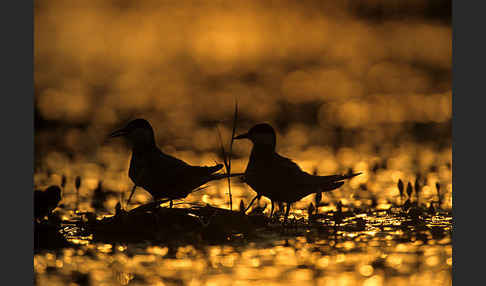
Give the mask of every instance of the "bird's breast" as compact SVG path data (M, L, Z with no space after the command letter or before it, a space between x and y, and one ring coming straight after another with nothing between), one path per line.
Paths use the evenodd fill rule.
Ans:
M133 153L130 161L129 172L129 176L130 178L136 185L141 186L143 185L141 173L145 169L147 164L145 162L144 164L143 156L138 155L135 153Z
M261 160L258 158L252 157L249 162L245 171L245 180L248 185L257 192L265 192L272 188L272 184L276 182L272 171L273 170L272 166L271 161L267 160Z

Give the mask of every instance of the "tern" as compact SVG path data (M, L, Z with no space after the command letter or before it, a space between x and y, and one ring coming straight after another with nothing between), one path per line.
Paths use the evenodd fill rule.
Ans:
M272 202L270 216L272 216L274 207L274 202L281 203L286 203L285 221L287 219L291 204L311 194L316 194L331 191L340 187L344 184L343 180L352 178L360 174L358 173L343 175L336 175L322 176L312 175L302 170L296 163L289 159L280 155L275 151L276 147L276 133L271 125L264 123L253 126L247 133L234 137L234 139L248 139L253 143L253 147L250 156L244 175L244 180L257 194L253 199L247 208L248 209L256 199L266 195Z
M208 182L229 177L225 174L214 174L224 166L220 163L213 166L194 166L174 157L164 153L157 147L153 129L150 123L144 119L135 119L130 122L124 127L111 133L111 137L117 137L122 136L126 138L131 146L132 152L128 175L134 184L127 202L127 206L137 187L141 187L150 193L155 201L162 199L170 199L170 208L173 204L173 200L187 197L192 192ZM233 174L230 176L236 176L242 174Z

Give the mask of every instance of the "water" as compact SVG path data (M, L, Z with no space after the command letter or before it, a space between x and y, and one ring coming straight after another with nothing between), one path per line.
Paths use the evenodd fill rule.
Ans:
M145 241L134 243L119 243L94 242L91 236L76 236L76 228L65 226L64 234L74 246L62 249L37 251L34 257L34 270L37 285L259 285L384 285L451 285L452 269L452 220L451 147L441 148L432 144L407 142L393 147L389 146L377 150L363 144L350 148L344 147L333 150L322 146L311 146L295 150L283 148L280 152L294 159L305 170L311 172L315 169L320 174L346 172L348 168L365 173L348 182L338 190L324 194L317 219L309 221L307 208L314 199L313 194L293 205L289 223L285 226L276 221L255 231L255 235L248 236L237 234L230 237L227 241L215 243L197 239L190 243ZM79 206L79 212L96 212L99 219L113 215L116 203L122 198L126 201L131 185L127 177L128 151L117 145L102 146L93 156L71 158L59 152L47 153L40 161L34 177L35 185L40 188L53 184L60 184L62 174L66 175L67 181L60 207L55 212L65 221L80 218L74 213L76 195L73 178L82 177ZM190 195L184 202L196 202L229 209L226 180L210 183L208 188ZM414 184L417 172L421 174L419 182L422 186L418 203L425 210L434 202L435 212L422 211L415 216L411 210L404 211L403 206L407 197L400 198L397 186L398 179ZM173 152L172 154L194 164L212 164L218 156L214 153ZM247 204L255 194L246 186L232 179L233 208L237 209L241 199ZM107 196L102 210L95 210L92 204L93 193L100 179L104 190L114 192ZM243 170L246 163L245 151L233 159L233 171ZM133 199L137 203L150 202L150 195L138 188ZM267 215L270 210L269 201L263 198L259 203ZM336 223L339 200L342 204L342 222ZM435 183L440 182L441 207ZM412 194L412 202L416 201L415 190ZM175 207L191 207L187 203Z
M63 223L62 235L73 245L55 250L37 250L34 257L34 271L37 285L312 285L450 285L452 265L452 168L451 129L452 107L451 76L452 34L450 4L433 1L312 1L234 2L230 5L215 1L203 4L192 1L146 1L133 4L126 1L93 1L89 2L35 1L35 168L34 177L35 187L42 189L67 179L56 215ZM315 201L313 194L293 204L288 225L273 221L268 227L256 226L251 235L238 233L218 242L201 238L197 231L188 233L184 240L125 242L96 241L92 234L68 223L82 219L81 213L93 213L100 220L114 215L117 202L129 209L150 201L150 195L141 189L137 190L129 207L124 206L132 185L127 175L130 151L118 140L108 141L105 136L137 116L149 120L154 127L157 141L164 151L190 163L211 165L221 161L216 125L227 144L236 100L238 104L238 134L257 123L268 122L277 129L277 151L295 160L304 170L322 175L344 173L350 169L363 174L347 182L338 190L324 194L317 219L309 219L308 206ZM189 196L178 208L189 208L191 202L229 209L227 180L220 180ZM406 208L407 194L400 197L397 187L398 180L414 183L419 173L421 189L417 207ZM235 142L232 172L244 171L251 146L249 142ZM233 208L237 209L242 199L246 206L255 194L248 186L232 179ZM263 197L259 205L268 216L270 202ZM105 195L93 199L100 180ZM74 180L78 176L82 179L78 200ZM413 190L411 204L418 201Z

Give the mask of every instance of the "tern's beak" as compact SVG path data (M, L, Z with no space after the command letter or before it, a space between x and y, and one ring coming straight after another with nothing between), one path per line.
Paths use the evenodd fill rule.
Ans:
M244 133L244 134L239 135L233 138L233 139L237 140L238 139L246 139L244 138L248 139L249 138L249 134L248 133Z
M128 131L123 128L122 129L116 130L110 134L110 137L116 137L123 136L129 133L128 132Z

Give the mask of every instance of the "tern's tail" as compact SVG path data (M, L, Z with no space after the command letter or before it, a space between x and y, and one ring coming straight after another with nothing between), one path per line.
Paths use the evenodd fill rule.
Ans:
M217 165L209 167L206 167L209 173L211 174L219 170L223 167L223 164L217 164Z
M338 175L322 176L318 176L324 180L330 182L334 182L343 180L352 178L361 174L363 173L361 172L358 173L342 175Z
M336 189L340 187L344 184L343 180L352 178L361 174L363 174L360 172L358 173L342 175L319 176L318 177L321 184L320 184L322 191L327 192L325 191L330 191Z
M214 173L221 169L223 166L222 164L218 164L214 166L194 166L191 168L192 172L191 174L193 178L199 178L207 181L211 180L212 176L216 175L212 173Z

